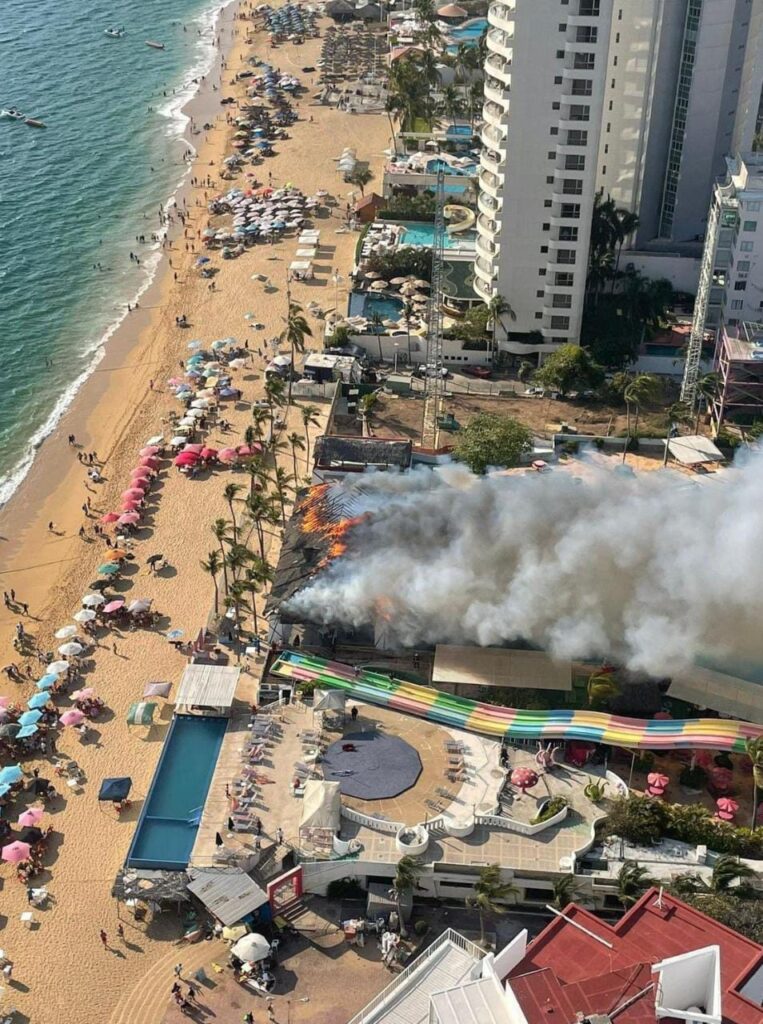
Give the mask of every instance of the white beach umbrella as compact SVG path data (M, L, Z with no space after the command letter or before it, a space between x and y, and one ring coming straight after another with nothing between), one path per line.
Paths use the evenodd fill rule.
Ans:
M77 656L84 651L84 647L80 644L74 641L70 641L62 645L58 648L58 653L65 657L70 657Z
M79 627L72 625L67 625L57 630L54 634L55 638L65 640L76 636Z
M57 675L68 670L70 667L69 662L59 660L48 664L45 668L46 673L52 673Z
M81 603L87 608L98 607L105 603L105 599L102 594L92 593L84 596Z
M73 615L73 619L80 624L84 624L93 621L96 617L96 613L90 609L82 609Z
M260 961L267 958L270 954L270 944L264 936L254 932L245 935L235 943L231 950L234 956L243 961L252 962Z

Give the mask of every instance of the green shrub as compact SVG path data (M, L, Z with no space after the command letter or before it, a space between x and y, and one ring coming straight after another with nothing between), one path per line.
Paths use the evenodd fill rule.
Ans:
M317 682L313 680L307 680L299 683L297 687L297 691L303 699L312 697L317 686Z
M679 779L679 783L687 788L692 789L701 790L705 787L707 780L707 772L700 766L698 765L693 768L687 766L680 771Z
M418 936L423 936L428 932L429 928L429 923L423 919L419 919L415 921L413 927L414 933Z
M361 885L355 877L346 877L344 878L332 880L327 887L327 898L335 900L348 899L363 899L366 895L366 891Z
M655 759L654 754L648 751L646 751L639 754L634 761L634 768L638 771L645 772L649 771L653 767Z
M550 799L542 810L532 819L531 824L535 825L543 822L551 818L565 808L569 806L569 802L565 797L559 796L555 796Z
M657 842L665 834L668 818L665 806L661 801L635 795L615 799L607 820L606 829L609 834L615 834L627 840L638 844L651 845Z

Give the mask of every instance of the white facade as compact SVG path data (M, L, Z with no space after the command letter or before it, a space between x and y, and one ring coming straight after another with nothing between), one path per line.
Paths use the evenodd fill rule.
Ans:
M761 122L761 88L763 84L763 0L557 0L494 0L489 10L480 186L475 290L485 302L497 293L509 302L516 315L509 333L525 337L503 340L500 348L518 355L548 352L561 342L579 340L584 298L593 197L599 189L639 216L640 225L631 242L638 249L698 256L707 223L707 210L714 183L734 146L749 148Z

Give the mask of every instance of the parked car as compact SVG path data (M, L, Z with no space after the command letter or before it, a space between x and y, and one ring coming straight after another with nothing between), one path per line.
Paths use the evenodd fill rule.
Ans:
M450 376L450 372L447 368L443 367L439 370L436 366L429 364L425 365L421 364L416 366L413 372L413 375L419 378L433 377L437 376L439 372L444 379Z
M489 379L492 375L492 370L488 367L476 365L477 366L466 366L459 369L461 373L481 379Z

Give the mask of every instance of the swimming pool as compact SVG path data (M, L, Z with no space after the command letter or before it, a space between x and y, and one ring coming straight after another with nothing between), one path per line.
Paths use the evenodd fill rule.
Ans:
M403 304L401 300L390 296L355 292L350 295L349 310L349 316L363 316L369 318L375 313L383 319L399 319L403 309Z
M476 46L479 40L486 30L488 26L488 20L483 18L478 18L470 21L461 26L454 28L448 30L447 35L454 42L446 48L449 54L454 54L458 52L458 45L461 44L470 47Z
M407 221L399 223L406 229L400 243L406 245L420 246L432 248L434 238L434 223ZM444 249L463 249L474 245L476 234L472 230L451 234L446 232L444 238Z
M131 867L171 870L182 870L187 866L196 837L200 818L228 722L228 718L178 715L172 721L127 857L127 865Z
M441 159L435 158L427 162L425 171L429 174L436 174L441 170L445 176L474 176L477 172L478 168L476 163L458 168Z

